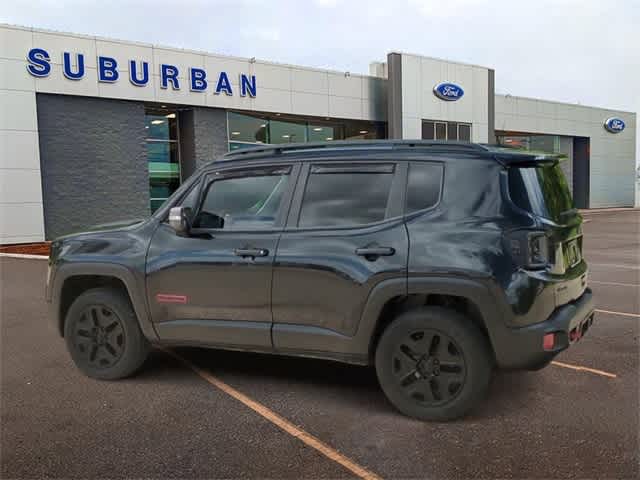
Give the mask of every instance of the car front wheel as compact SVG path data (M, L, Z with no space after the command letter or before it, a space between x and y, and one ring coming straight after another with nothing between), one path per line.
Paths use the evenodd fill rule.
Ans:
M71 305L65 318L64 333L66 343L72 359L78 368L89 377L107 380L120 379L131 375L138 370L146 358L150 349L149 343L140 330L137 318L128 298L119 291L112 288L96 288L84 292Z

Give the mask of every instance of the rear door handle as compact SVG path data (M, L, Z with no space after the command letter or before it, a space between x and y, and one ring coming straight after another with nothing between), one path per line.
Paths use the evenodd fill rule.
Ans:
M238 248L234 250L234 255L242 257L266 257L269 253L269 249L253 248Z
M391 247L364 247L360 248L356 248L355 253L360 256L371 257L387 256L391 256L395 254L395 249Z

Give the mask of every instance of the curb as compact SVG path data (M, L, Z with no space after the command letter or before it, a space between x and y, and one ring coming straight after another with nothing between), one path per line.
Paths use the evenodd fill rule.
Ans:
M613 207L611 208L584 209L579 210L580 215L601 214L611 213L628 212L640 212L640 207Z
M4 253L0 253L0 258L10 258L25 259L29 259L48 260L48 256L42 255L24 254Z

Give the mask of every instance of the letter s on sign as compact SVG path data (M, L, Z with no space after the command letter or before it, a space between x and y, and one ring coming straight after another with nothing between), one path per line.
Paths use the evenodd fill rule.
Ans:
M28 62L27 69L30 74L37 77L45 77L49 75L51 70L50 57L46 50L38 48L33 48L28 52L27 57Z

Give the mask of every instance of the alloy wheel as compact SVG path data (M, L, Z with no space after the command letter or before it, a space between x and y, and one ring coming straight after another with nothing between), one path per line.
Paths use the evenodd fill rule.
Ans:
M83 311L75 325L74 334L74 343L77 350L89 366L99 369L109 368L119 361L125 351L125 334L122 321L112 309L102 305L93 305L88 307Z
M466 365L462 351L454 340L449 336L437 330L421 329L410 333L405 339L398 344L392 355L392 373L402 392L411 399L427 406L433 406L445 404L454 399L462 389L466 376Z

